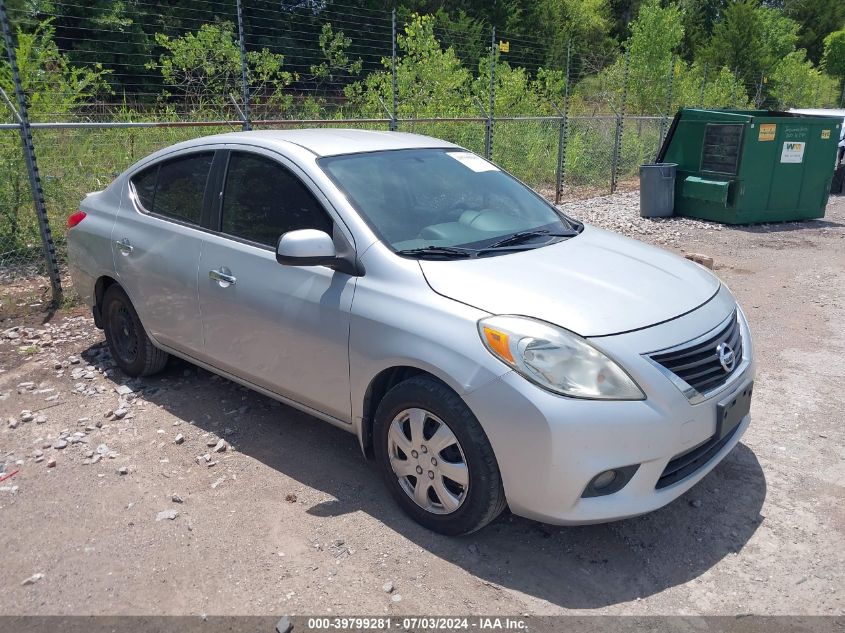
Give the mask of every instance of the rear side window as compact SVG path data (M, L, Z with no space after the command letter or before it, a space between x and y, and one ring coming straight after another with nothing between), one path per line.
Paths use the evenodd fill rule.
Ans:
M132 181L139 201L142 207L149 212L153 212L155 189L159 166L155 165L143 171L133 177Z
M172 219L198 225L201 221L204 194L214 152L203 152L166 161L141 172L131 179L141 205L146 211Z
M324 210L307 188L294 174L278 163L263 156L240 152L232 152L229 160L224 191L222 211L222 231L230 235L269 246L275 246L280 236L289 231L308 228L321 230L331 234L332 223Z

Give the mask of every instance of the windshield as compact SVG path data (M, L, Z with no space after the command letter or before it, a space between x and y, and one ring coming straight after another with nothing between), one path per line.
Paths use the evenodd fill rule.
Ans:
M438 247L438 253L458 253L457 248L514 250L541 246L563 236L570 237L579 224L569 220L533 191L491 163L467 151L455 149L410 149L354 154L320 159L319 164L340 188L381 239L398 252L417 255L419 249Z

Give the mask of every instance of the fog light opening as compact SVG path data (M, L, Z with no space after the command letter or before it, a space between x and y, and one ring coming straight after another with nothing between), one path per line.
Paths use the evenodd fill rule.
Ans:
M582 498L598 497L615 493L625 487L637 471L640 464L635 464L606 470L601 472L592 478L582 494Z
M612 469L602 472L593 479L592 486L595 490L599 491L611 485L617 477L617 471Z

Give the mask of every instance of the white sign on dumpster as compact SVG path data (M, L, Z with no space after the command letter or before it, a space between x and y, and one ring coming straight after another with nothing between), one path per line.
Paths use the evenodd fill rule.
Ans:
M780 162L783 163L803 163L803 157L806 142L788 141L784 142Z

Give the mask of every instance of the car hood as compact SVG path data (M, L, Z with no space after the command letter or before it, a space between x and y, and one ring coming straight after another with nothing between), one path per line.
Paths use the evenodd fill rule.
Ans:
M504 255L471 259L443 261L420 260L420 264L426 280L435 292L491 313L530 316L558 325L583 336L609 335L642 328L675 318L696 308L714 296L720 287L718 279L700 266L659 248L587 225L579 236L548 246Z

